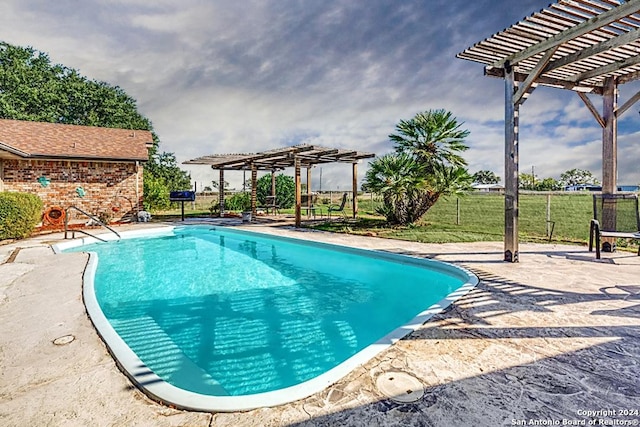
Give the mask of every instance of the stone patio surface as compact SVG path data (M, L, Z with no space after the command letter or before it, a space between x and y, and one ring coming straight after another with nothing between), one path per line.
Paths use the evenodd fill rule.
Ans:
M640 257L628 252L605 253L601 262L584 247L550 244L520 244L520 264L502 263L503 242L451 244L422 244L377 238L294 230L288 226L239 225L237 221L229 224L266 233L394 252L452 262L478 274L481 284L443 313L327 389L305 399L281 406L234 413L201 413L176 410L150 400L121 373L88 318L81 297L82 277L88 256L82 253L54 254L49 245L63 240L60 234L45 235L0 246L0 426L478 426L539 425L638 425L640 406ZM377 379L407 373L424 386L424 395L417 402L403 403L380 392Z

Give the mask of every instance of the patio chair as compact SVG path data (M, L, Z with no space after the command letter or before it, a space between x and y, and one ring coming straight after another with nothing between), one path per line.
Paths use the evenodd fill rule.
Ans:
M274 214L279 214L279 210L280 208L276 201L276 196L266 196L266 203L264 207L265 211L266 210L267 214L269 214L269 210L271 210L273 215Z
M593 194L593 207L594 217L590 223L589 251L593 251L593 246L595 245L597 259L601 258L601 250L608 252L615 251L615 243L605 242L601 243L602 238L628 239L637 240L640 244L640 213L638 207L638 195L632 194L616 193L618 194ZM640 257L640 245L637 252Z
M316 219L317 214L318 210L321 218L323 214L321 207L316 206L317 200L317 194L309 193L311 194L301 194L301 210L306 212L307 217L313 216L313 219Z
M347 218L346 213L344 210L346 203L348 195L348 193L343 193L340 205L334 205L330 204L328 208L328 215L330 219L331 217L332 212L336 213L337 212L343 213L342 214L345 220Z

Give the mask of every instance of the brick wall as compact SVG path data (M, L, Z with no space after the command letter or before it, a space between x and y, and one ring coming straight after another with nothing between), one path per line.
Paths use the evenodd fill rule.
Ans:
M67 161L20 160L2 160L2 178L4 191L15 191L35 193L43 200L45 209L51 206L66 208L72 205L97 216L106 216L112 221L117 221L128 215L134 215L142 208L143 186L143 167L139 165L136 173L136 163L83 162ZM44 176L49 182L46 188L37 180ZM77 190L80 186L84 191L84 197ZM74 214L71 218L78 217Z

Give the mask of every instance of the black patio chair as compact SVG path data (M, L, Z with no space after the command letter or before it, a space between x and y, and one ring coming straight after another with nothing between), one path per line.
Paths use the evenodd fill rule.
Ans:
M344 209L347 201L348 193L343 193L340 205L332 205L330 204L328 208L328 215L330 219L331 217L332 212L334 213L338 212L342 213L342 214L345 219L347 218L346 213Z
M611 252L615 251L615 243L605 242L601 244L601 238L630 239L640 241L640 214L638 206L638 195L634 194L617 193L615 194L593 194L593 210L594 216L590 223L589 251L593 251L593 246L595 246L597 259L601 258L601 249L607 252ZM640 245L637 252L640 257Z

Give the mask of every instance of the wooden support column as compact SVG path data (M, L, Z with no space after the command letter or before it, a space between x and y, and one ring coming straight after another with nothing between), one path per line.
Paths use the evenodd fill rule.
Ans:
M602 194L614 194L617 189L617 119L616 114L618 93L617 84L614 78L608 77L604 82L603 105L603 120L605 124L603 130L602 153ZM602 208L602 222L601 226L603 230L616 230L616 210L615 199L608 203L605 198ZM615 251L615 238L602 238L602 251L607 252L611 252Z
M224 170L220 168L219 173L219 216L222 217L224 216L224 197L225 199L224 192Z
M257 167L252 161L251 166L251 206L252 218L257 218Z
M271 174L271 196L276 196L276 176L275 174L276 170L274 169L272 169Z
M352 163L352 181L353 201L352 205L353 209L353 213L352 215L353 219L355 219L358 211L357 194L358 190L357 179L357 162L353 162L355 163Z
M308 167L307 168L307 176L306 180L307 188L307 216L310 217L311 215L312 198L311 195L311 166L310 166Z
M300 161L298 156L296 155L294 159L295 181L295 226L300 228L301 224L301 180Z
M616 192L617 184L617 118L615 112L617 105L617 85L613 78L605 78L603 100L603 117L605 125L603 132L603 140L602 153L603 157L602 164L602 192L605 194L612 194Z
M519 106L516 101L514 95L517 89L514 76L514 69L508 62L505 66L505 225L504 248L504 261L509 262L519 262L519 252L518 227L519 192L518 188L519 174L519 160L518 156L519 146L519 133L518 124Z

